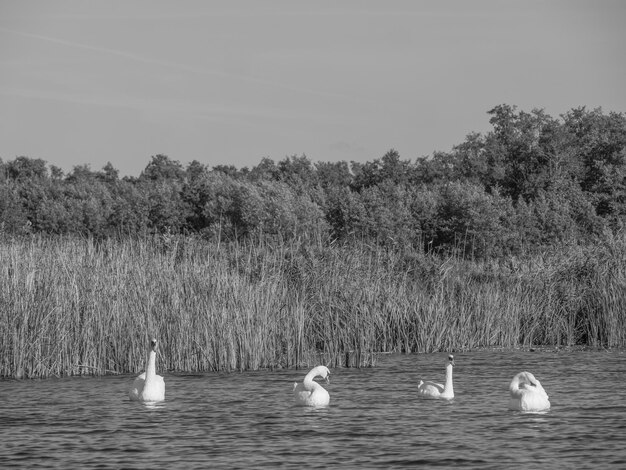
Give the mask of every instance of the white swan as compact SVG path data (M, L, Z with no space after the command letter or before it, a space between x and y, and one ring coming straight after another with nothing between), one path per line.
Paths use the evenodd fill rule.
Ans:
M155 364L156 360L157 340L153 338L151 341L151 346L145 372L141 374L135 379L129 392L129 399L144 402L155 402L164 401L165 391L165 386L163 377L156 374Z
M429 381L424 382L421 379L418 385L418 395L425 398L442 399L450 399L454 398L453 381L453 368L455 364L453 355L448 355L448 362L446 366L445 385L440 384Z
M293 390L294 398L298 406L325 406L329 405L330 399L329 393L318 383L314 381L315 377L319 376L325 379L326 383L330 383L330 370L325 366L317 366L310 371L305 377L302 383L294 383Z
M547 394L542 386L532 373L526 372L522 372L515 375L509 386L510 396L508 408L512 410L535 412L546 410L550 408L550 403Z

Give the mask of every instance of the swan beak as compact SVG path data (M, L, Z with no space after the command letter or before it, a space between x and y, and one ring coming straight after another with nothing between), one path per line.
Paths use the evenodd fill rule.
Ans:
M325 378L325 382L328 384L330 384L330 375L327 375Z

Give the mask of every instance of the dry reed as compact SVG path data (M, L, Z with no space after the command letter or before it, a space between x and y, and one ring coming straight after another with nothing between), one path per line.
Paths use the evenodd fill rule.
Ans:
M302 367L321 362L334 366L371 366L380 352L418 352L489 347L584 344L598 348L626 345L626 238L607 236L602 244L586 248L579 247L525 260L510 259L501 263L480 263L374 248L364 245L327 247L320 244L211 244L196 238L156 237L140 239L104 240L36 237L0 240L0 377L33 377L137 372L143 367L148 335L158 336L161 346L160 367L172 371L242 370L281 367Z

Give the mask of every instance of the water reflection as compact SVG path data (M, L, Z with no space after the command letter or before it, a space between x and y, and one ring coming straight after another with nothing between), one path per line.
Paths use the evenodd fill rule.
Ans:
M163 402L135 402L137 405L142 406L146 409L153 410L161 410L165 409L167 403Z
M318 406L314 407L300 406L294 405L294 408L298 409L304 416L309 415L314 415L323 413L327 413L331 410L331 405L325 406Z

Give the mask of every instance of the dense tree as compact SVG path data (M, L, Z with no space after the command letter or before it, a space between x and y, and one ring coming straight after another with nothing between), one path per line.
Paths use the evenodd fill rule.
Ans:
M299 157L295 156L287 157L278 163L278 169L280 173L280 180L283 181L293 188L302 188L316 185L318 183L315 168L310 160L304 155Z
M252 180L264 179L268 180L277 181L280 179L280 170L272 159L265 156L258 165L252 168L250 172L250 176Z
M365 213L365 209L358 193L353 192L348 188L344 186L332 186L327 190L326 208L325 212L327 221L330 227L331 240L348 240L354 237L362 238L361 227L361 221Z
M11 161L0 161L0 232L19 235L38 232L56 234L75 233L101 237L154 232L197 233L205 237L229 240L261 237L279 240L314 238L332 242L358 239L385 246L439 251L464 256L489 258L538 250L556 244L589 243L605 231L624 229L626 217L626 118L622 114L575 108L555 120L539 108L527 113L509 105L499 105L487 112L493 129L485 134L471 133L449 152L435 152L430 156L404 161L395 149L370 162L312 162L305 156L288 156L276 163L267 157L250 170L229 165L207 166L195 160L186 167L164 155L155 155L138 177L122 177L109 161L100 171L92 171L88 165L78 165L65 175L62 170L41 160L20 156Z
M116 183L119 179L119 171L113 167L113 166L110 162L106 162L108 163L103 167L102 171L95 176L100 180L107 183L112 184Z
M9 182L3 180L0 184L0 233L5 232L19 234L30 231L30 222L28 218L28 213L24 207L17 187Z
M612 113L604 115L599 107L589 112L583 107L572 110L563 116L564 126L572 135L572 154L576 156L583 169L583 173L577 175L582 190L587 193L598 214L616 219L626 215L626 117L622 114Z
M453 175L453 179L463 181L474 184L483 184L488 191L494 186L492 181L502 179L496 175L492 174L495 169L488 160L485 150L485 139L480 133L472 133L467 136L465 141L453 148L454 159L453 160L453 165L449 172Z
M149 206L146 194L137 185L123 179L117 184L110 186L109 190L111 194L111 212L109 218L109 231L116 234L125 235L147 233L150 224L149 220Z
M315 163L315 170L319 184L323 189L328 190L329 188L338 187L344 188L349 186L352 180L352 177L348 163L344 161L338 162L319 162Z
M8 178L15 180L28 180L41 179L47 177L48 173L47 166L45 160L39 159L32 159L24 156L20 156L11 161L6 163L4 171Z
M184 170L180 162L172 160L166 155L159 154L152 157L151 161L142 172L140 176L140 180L150 180L154 181L159 180L182 180L185 174Z

